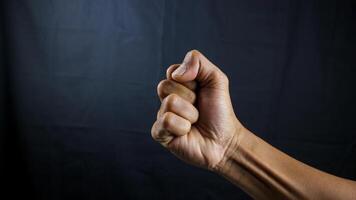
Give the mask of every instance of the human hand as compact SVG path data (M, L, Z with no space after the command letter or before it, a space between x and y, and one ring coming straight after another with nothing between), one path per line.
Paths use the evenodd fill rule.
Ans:
M212 170L222 161L227 149L234 139L238 136L239 132L243 127L235 115L232 104L230 99L227 76L198 51L194 50L187 53L182 64L171 65L167 70L167 79L160 82L157 88L158 95L162 103L157 115L157 119L152 128L151 132L153 138L182 160L194 165Z
M356 199L356 182L328 174L305 164L291 157L275 148L243 127L236 117L231 103L228 86L228 79L225 74L200 53L194 50L187 54L182 64L170 66L167 71L167 79L160 82L158 86L158 94L162 102L161 107L157 115L157 119L152 128L152 137L181 159L191 164L212 170L223 176L245 191L254 199Z

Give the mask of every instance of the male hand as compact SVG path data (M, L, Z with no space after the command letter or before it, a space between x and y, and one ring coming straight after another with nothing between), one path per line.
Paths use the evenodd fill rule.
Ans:
M230 98L228 84L228 79L225 74L198 51L194 50L187 53L182 64L171 65L167 70L167 79L160 82L157 89L158 95L162 103L157 115L157 119L152 128L151 132L153 138L181 159L191 164L201 167L213 170L223 159L226 151L231 142L237 137L242 126L236 118Z
M238 120L234 113L229 94L228 85L228 80L225 74L214 65L198 51L193 50L187 54L182 64L170 66L167 71L167 79L162 81L158 86L158 94L162 102L156 121L152 128L152 137L181 159L194 165L212 170L222 175L245 191L255 199L356 199L356 182L331 175L316 169L294 159L270 145L243 127Z

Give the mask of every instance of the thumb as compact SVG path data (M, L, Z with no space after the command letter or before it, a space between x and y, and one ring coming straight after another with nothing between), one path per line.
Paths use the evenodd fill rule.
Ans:
M225 74L217 67L206 58L203 54L196 50L192 50L186 54L184 60L180 66L172 72L172 77L175 81L183 83L195 80L199 83L200 87L203 87L208 85L212 86L213 85L227 85L228 80Z

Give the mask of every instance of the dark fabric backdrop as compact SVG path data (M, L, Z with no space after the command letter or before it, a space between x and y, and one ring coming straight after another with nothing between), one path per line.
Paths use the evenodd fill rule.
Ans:
M151 139L150 131L159 103L156 94L156 86L169 64L180 62L189 49L199 49L226 72L231 81L231 92L234 106L241 121L255 133L282 150L305 163L342 177L356 179L355 84L356 61L355 54L355 3L350 0L306 0L300 1L274 0L270 1L214 0L62 0L58 1L38 0L2 0L1 4L0 49L0 64L1 170L1 194L11 194L13 198L23 195L40 199L215 199L249 199L242 191L215 174L187 165L176 158Z

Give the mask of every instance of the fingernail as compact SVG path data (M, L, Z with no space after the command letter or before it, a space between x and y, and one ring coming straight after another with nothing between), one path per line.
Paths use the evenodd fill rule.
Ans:
M172 75L175 76L182 76L185 72L187 68L186 64L184 63L182 63L173 73Z
M187 69L187 64L190 62L191 58L191 54L193 53L189 52L185 57L182 64L174 71L172 75L175 76L181 76L185 73Z
M187 55L186 53L185 59L184 57L183 63L189 63L191 59L192 55L192 54L191 50Z

